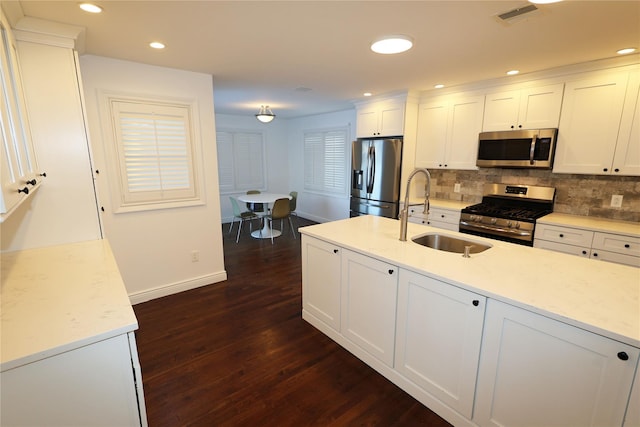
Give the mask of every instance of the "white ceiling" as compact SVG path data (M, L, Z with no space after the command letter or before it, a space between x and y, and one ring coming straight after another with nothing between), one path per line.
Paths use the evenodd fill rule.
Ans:
M538 6L538 10L508 23L499 22L495 15L527 5L527 1L451 1L152 1L96 0L105 9L99 16L80 11L77 1L42 1L20 0L23 15L85 27L85 53L206 73L214 76L215 112L235 114L256 114L261 104L269 104L279 118L288 118L352 108L352 101L362 99L365 91L381 94L410 89L419 91L430 90L436 82L449 86L502 77L507 70L518 69L524 73L616 56L616 50L629 46L640 47L640 1L570 1ZM415 40L414 49L399 55L378 55L369 50L370 41L387 34L407 34ZM154 40L163 41L168 47L162 51L150 50L148 43Z

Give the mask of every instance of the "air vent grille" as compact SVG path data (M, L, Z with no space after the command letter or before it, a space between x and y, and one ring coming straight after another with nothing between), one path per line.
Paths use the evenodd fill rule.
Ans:
M536 6L532 4L526 6L518 8L512 10L498 15L498 17L504 21L506 21L530 12L537 10Z

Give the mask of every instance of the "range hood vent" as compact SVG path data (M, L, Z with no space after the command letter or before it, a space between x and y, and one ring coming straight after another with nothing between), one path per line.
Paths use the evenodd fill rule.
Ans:
M518 8L512 10L498 15L496 16L503 21L508 21L512 19L528 13L536 11L538 9L535 5L532 4Z

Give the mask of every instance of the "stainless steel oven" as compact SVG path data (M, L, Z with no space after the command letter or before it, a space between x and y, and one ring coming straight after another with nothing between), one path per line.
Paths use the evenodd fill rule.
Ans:
M555 188L523 185L495 184L485 184L482 202L462 209L459 230L461 232L510 242L529 246L533 246L535 227L537 219L552 212L555 195Z

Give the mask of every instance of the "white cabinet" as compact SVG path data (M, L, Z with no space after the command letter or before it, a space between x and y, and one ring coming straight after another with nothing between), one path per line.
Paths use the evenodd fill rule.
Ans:
M484 96L466 96L456 95L436 99L419 105L415 165L415 167L457 169L477 169L476 164L478 135L482 128Z
M357 121L356 136L360 138L394 136L402 136L404 133L404 124L406 99L389 99L387 100L375 101L357 106Z
M487 94L485 100L483 131L493 131L519 129L554 128L558 127L563 94L563 83L538 87L524 88L519 90L501 91Z
M638 237L621 234L601 232L580 228L543 224L537 224L535 234L534 247L561 252L593 259L640 267L640 238Z
M135 426L146 425L146 413L139 411L144 409L144 402L139 409L138 399L142 398L142 381L133 332L101 341L2 372L0 378L3 390L1 402L2 424L9 426L60 426L64 425L101 426Z
M632 392L629 401L629 403L625 417L625 421L622 427L640 427L640 372L636 371L636 376L632 388Z
M636 70L615 72L590 73L566 84L553 171L555 173L562 173L632 175L640 175L640 149L639 138L640 114L638 97L640 85L640 72Z
M396 306L398 275L398 267L380 261L358 253L342 249L342 274L341 331L344 336L390 367L393 367L394 357Z
M0 150L1 181L0 208L0 223L4 220L12 211L40 186L42 178L36 161L25 103L15 40L10 27L4 13L0 11L0 31L2 38L0 52L0 79L1 83L0 102L0 134L2 138L2 146Z
M461 213L460 209L450 209L438 207L430 207L428 215L424 214L424 205L413 205L409 207L409 222L421 224L453 231L459 231L459 225Z
M340 306L341 284L341 264L342 248L324 241L302 235L302 277L303 299L303 310L322 321L338 332L340 329Z
M467 418L471 418L472 412L483 325L486 298L454 286L403 269L400 273L398 296L398 306L395 369L424 389Z
M613 426L622 424L640 350L583 330L491 299L487 306L474 414L474 421L481 426Z

